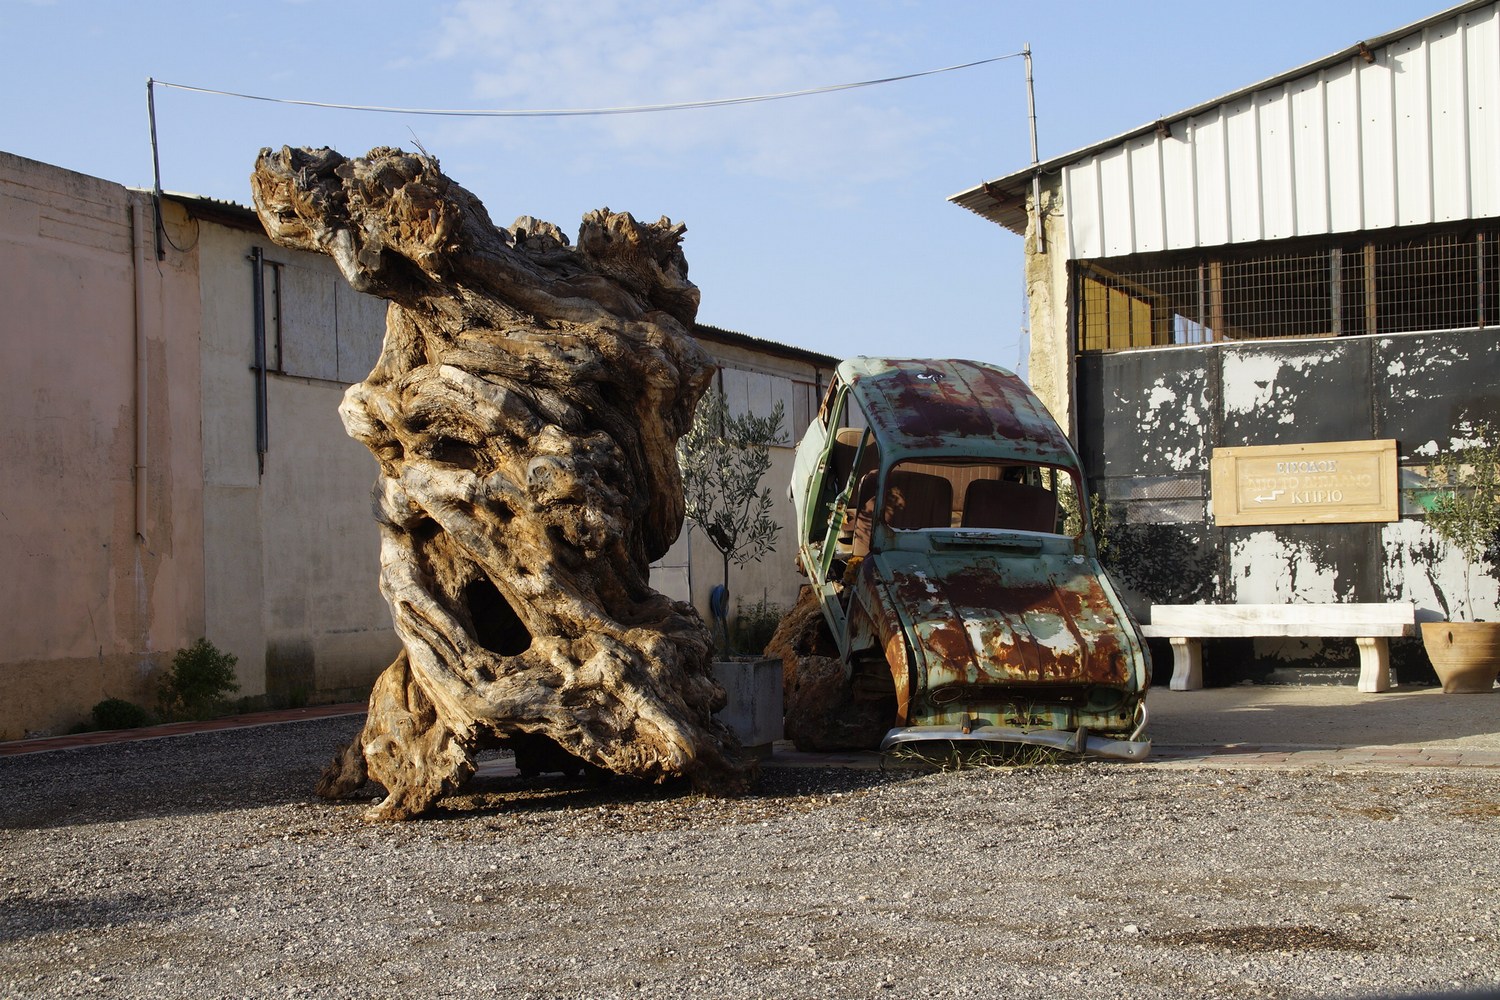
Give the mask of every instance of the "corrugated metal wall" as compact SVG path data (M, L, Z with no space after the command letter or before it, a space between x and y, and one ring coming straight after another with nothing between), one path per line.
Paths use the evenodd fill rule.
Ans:
M1084 259L1500 216L1500 3L1465 12L1375 50L1373 63L1359 57L1252 93L1191 118L1167 122L1171 132L1133 139L1065 168L1062 179L1071 259Z

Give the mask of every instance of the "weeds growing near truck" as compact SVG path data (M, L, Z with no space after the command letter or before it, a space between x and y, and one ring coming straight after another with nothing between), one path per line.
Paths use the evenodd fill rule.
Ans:
M883 767L925 769L944 772L980 768L1021 768L1057 765L1077 761L1078 757L1050 747L1028 744L933 740L898 745L884 754Z

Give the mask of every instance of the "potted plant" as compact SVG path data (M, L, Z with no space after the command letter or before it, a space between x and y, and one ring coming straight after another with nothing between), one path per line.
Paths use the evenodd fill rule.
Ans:
M1477 621L1472 598L1472 577L1475 565L1490 564L1492 548L1500 531L1500 437L1488 423L1473 426L1470 444L1441 453L1429 471L1431 499L1427 515L1428 526L1443 543L1458 550L1464 558L1464 598L1462 608L1468 620L1422 623L1423 644L1446 693L1491 691L1500 668L1500 622Z

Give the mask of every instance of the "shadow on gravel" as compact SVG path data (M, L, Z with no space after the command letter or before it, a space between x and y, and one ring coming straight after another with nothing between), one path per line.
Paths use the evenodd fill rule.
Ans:
M619 829L625 818L612 815L611 808L655 804L655 812L676 814L684 818L721 819L732 812L741 821L753 821L793 812L805 812L832 804L838 797L863 793L871 789L921 778L925 772L909 771L887 772L848 768L792 769L766 768L756 786L742 796L717 797L698 794L686 780L657 784L616 776L596 780L550 775L527 778L511 776L478 776L460 793L443 799L433 814L417 822L468 819L487 816L540 816L590 810L602 812L601 829ZM373 798L378 786L367 785L364 790Z
M34 829L87 825L319 801L312 789L325 764L358 733L363 719L346 717L233 730L228 730L0 758L0 829Z
M1159 746L1210 745L1289 745L1352 748L1367 746L1420 746L1438 742L1465 741L1475 749L1497 748L1495 720L1500 693L1446 695L1436 688L1410 686L1379 693L1362 693L1350 687L1278 685L1240 685L1179 692L1153 686L1146 700L1152 717L1148 733Z
M1374 951L1381 945L1370 939L1320 927L1307 925L1283 926L1248 925L1232 927L1218 927L1158 936L1156 941L1177 947L1202 946L1237 952L1275 952L1320 949L1343 951Z
M326 763L360 730L361 718L335 718L248 729L221 731L0 758L0 786L8 790L0 800L0 829L47 829L300 804L315 804L337 810L361 810L384 792L369 783L348 799L332 804L316 797L312 790ZM759 784L743 797L722 800L697 794L686 780L658 785L610 775L602 782L551 775L527 778L481 775L419 822L471 818L488 814L540 815L657 802L663 811L692 815L724 814L734 802L741 814L767 816L816 808L829 797L922 777L923 771L883 771L830 768L764 769Z
M110 897L91 896L85 899L39 899L12 897L0 902L0 943L18 941L55 931L73 931L111 926L135 921L159 906L159 901L142 894L131 893Z

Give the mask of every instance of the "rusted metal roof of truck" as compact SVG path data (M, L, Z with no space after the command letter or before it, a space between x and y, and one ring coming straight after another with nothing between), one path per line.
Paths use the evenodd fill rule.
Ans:
M898 452L949 453L976 458L1004 458L1069 466L1077 464L1072 448L1038 398L1018 376L1002 369L961 360L917 360L854 358L841 363L839 370L870 422L884 454L893 458Z

